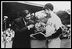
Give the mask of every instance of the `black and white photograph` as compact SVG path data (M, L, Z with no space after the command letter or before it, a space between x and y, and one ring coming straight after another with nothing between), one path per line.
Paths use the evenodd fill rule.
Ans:
M71 1L1 1L1 48L71 48Z

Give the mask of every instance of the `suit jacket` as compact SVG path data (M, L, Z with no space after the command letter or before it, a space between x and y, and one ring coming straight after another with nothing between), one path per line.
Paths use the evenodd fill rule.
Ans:
M12 25L12 29L15 31L15 35L13 43L13 48L30 48L30 37L29 36L31 32L30 32L26 26L24 21L22 16L21 18L20 16L20 18L15 19Z

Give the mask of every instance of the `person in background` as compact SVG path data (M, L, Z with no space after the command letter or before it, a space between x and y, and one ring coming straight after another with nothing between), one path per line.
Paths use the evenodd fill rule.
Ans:
M35 25L31 24L27 26L26 23L26 21L25 16L30 12L27 10L26 10L21 13L21 17L17 18L13 21L11 29L12 28L15 32L15 36L13 42L12 48L30 48L30 37L29 39L30 30L29 32L30 28L31 28Z

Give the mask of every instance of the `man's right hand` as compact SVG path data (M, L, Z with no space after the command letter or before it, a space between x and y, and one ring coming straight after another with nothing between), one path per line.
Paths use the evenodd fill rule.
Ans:
M31 27L32 28L35 26L32 24L28 26L29 31Z

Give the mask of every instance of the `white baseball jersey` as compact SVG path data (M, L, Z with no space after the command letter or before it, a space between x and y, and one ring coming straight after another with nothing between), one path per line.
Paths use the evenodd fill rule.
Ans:
M54 32L55 34L55 29L58 30L62 25L62 23L60 19L55 13L51 12L50 15L51 13L51 18L48 19L46 29L46 37L47 37L53 34Z

